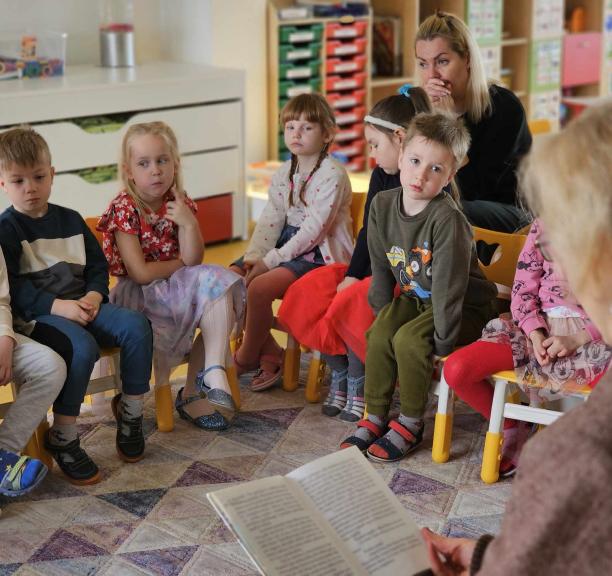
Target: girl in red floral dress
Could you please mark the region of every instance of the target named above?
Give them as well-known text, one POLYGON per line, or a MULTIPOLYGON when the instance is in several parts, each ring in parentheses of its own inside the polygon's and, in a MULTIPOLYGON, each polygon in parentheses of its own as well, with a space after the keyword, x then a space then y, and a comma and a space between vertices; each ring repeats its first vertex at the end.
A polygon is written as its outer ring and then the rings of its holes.
POLYGON ((180 157, 176 138, 170 127, 161 122, 132 125, 123 138, 120 168, 123 190, 113 200, 99 221, 98 230, 103 231, 103 249, 110 266, 110 273, 119 279, 111 294, 111 302, 141 311, 150 319, 154 335, 154 367, 156 386, 168 385, 171 368, 182 362, 186 354, 190 355, 186 384, 178 393, 175 406, 181 417, 204 429, 218 430, 228 427, 228 422, 220 412, 211 410, 210 404, 198 394, 196 383, 198 371, 204 369, 199 379, 210 403, 230 409, 235 409, 225 371, 230 331, 242 315, 245 297, 243 283, 239 276, 219 266, 201 264, 204 251, 203 239, 195 216, 196 206, 183 190, 180 157), (199 327, 202 335, 194 341, 195 330, 199 327))

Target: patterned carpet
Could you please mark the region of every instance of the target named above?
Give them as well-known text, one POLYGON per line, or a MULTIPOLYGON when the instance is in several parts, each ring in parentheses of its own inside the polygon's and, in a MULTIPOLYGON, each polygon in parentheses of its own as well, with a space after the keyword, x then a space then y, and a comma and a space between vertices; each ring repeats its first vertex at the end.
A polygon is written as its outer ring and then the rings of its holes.
MULTIPOLYGON (((216 433, 204 432, 177 418, 173 433, 162 433, 155 431, 152 398, 147 403, 145 418, 147 449, 145 460, 135 464, 120 463, 114 448, 115 427, 107 400, 80 419, 83 444, 103 472, 103 481, 93 487, 77 488, 64 481, 56 466, 37 492, 16 501, 0 500, 0 575, 89 575, 153 576, 204 575, 243 575, 257 573, 253 565, 206 501, 206 492, 231 483, 285 473, 313 459, 333 451, 354 426, 321 415, 320 406, 306 404, 302 387, 292 394, 279 389, 263 394, 250 393, 243 383, 243 408, 228 431, 216 433)), ((451 461, 441 466, 431 461, 431 437, 433 422, 429 413, 425 445, 412 456, 397 464, 374 465, 419 525, 447 534, 472 536, 498 530, 511 485, 508 480, 488 487, 479 480, 479 468, 486 421, 459 404, 455 421, 451 461)))

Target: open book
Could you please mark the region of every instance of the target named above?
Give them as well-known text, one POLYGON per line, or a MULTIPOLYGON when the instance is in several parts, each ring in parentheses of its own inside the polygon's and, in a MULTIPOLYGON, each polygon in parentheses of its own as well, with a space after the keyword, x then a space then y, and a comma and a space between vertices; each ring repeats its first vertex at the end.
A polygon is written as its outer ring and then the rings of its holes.
POLYGON ((211 492, 206 495, 215 509, 234 533, 260 571, 267 576, 347 576, 351 575, 408 576, 420 573, 428 568, 427 552, 418 528, 380 476, 356 448, 352 447, 318 459, 284 476, 274 476, 211 492))

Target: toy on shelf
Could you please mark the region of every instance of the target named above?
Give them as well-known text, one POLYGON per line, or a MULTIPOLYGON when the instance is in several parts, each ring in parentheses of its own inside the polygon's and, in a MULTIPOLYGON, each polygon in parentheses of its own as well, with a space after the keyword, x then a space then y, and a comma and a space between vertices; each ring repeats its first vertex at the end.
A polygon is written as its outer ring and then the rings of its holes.
POLYGON ((5 33, 0 40, 0 79, 20 78, 22 77, 31 78, 57 76, 63 75, 64 69, 66 33, 58 33, 46 32, 41 34, 17 34, 5 33))

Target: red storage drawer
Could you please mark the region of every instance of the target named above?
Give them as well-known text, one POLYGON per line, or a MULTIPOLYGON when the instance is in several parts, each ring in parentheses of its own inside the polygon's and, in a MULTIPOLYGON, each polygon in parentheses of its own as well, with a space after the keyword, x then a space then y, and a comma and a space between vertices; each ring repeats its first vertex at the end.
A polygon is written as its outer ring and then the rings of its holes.
POLYGON ((346 42, 335 40, 327 42, 326 49, 327 56, 344 56, 364 53, 366 48, 367 42, 367 38, 358 38, 352 41, 346 42))
POLYGON ((362 138, 364 129, 364 123, 360 123, 354 125, 342 128, 337 133, 335 138, 335 142, 346 142, 350 140, 354 140, 360 138, 362 138))
POLYGON ((339 126, 343 126, 349 124, 353 124, 357 122, 362 122, 366 111, 365 106, 355 107, 356 108, 341 111, 335 113, 336 122, 339 126))
POLYGON ((352 158, 348 163, 344 164, 345 170, 352 172, 361 172, 365 170, 366 160, 365 156, 360 156, 352 158))
POLYGON ((366 143, 364 139, 358 139, 351 142, 343 143, 345 144, 335 143, 333 144, 330 150, 331 153, 338 156, 348 158, 359 155, 363 155, 365 149, 366 143))
POLYGON ((366 62, 366 55, 360 55, 349 59, 331 58, 326 61, 326 70, 327 74, 339 74, 359 72, 364 70, 366 62))
POLYGON ((364 87, 366 77, 365 73, 358 73, 348 77, 334 76, 328 76, 325 81, 327 91, 352 90, 364 87))
POLYGON ((354 90, 356 91, 337 93, 332 92, 326 94, 326 98, 330 105, 335 109, 342 109, 362 105, 365 101, 365 90, 354 90))
POLYGON ((224 194, 216 196, 194 200, 198 209, 196 215, 205 243, 218 242, 216 241, 231 239, 233 235, 232 208, 232 194, 224 194))
POLYGON ((589 33, 571 34, 566 34, 563 38, 562 81, 562 87, 569 87, 581 85, 598 83, 600 79, 601 61, 601 55, 602 51, 601 42, 601 33, 597 32, 587 32, 589 33))
POLYGON ((358 21, 351 24, 333 23, 326 24, 326 38, 331 39, 341 39, 354 38, 365 35, 367 28, 367 21, 358 21))

